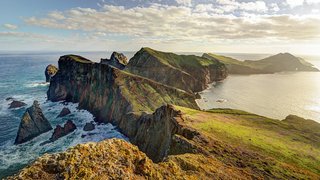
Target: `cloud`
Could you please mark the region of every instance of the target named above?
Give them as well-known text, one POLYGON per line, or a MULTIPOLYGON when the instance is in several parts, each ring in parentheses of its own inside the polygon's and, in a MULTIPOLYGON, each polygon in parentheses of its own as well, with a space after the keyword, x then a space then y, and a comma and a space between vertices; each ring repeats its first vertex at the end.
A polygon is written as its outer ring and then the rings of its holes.
POLYGON ((294 7, 303 5, 304 1, 305 0, 286 0, 288 5, 293 8, 294 7))
POLYGON ((11 31, 7 31, 5 32, 0 32, 0 38, 17 38, 18 40, 35 41, 52 42, 58 43, 59 42, 63 42, 65 41, 56 37, 41 34, 33 33, 21 32, 11 31))
MULTIPOLYGON (((232 40, 251 39, 268 39, 288 41, 291 40, 299 40, 319 38, 320 26, 320 17, 309 15, 302 16, 288 15, 268 15, 244 14, 240 16, 228 15, 217 12, 213 6, 207 5, 199 5, 194 8, 183 6, 171 6, 156 4, 146 7, 139 7, 127 8, 120 6, 116 6, 106 5, 102 8, 98 10, 87 8, 75 8, 62 12, 56 12, 60 16, 53 16, 50 12, 46 17, 40 18, 32 17, 25 20, 25 22, 31 25, 57 29, 78 30, 97 35, 128 37, 132 39, 168 42, 172 41, 191 42, 211 42, 226 39, 232 40)), ((251 5, 246 5, 246 8, 251 8, 251 5)))
POLYGON ((192 0, 176 0, 177 4, 186 6, 190 6, 192 2, 192 0))
POLYGON ((4 27, 11 30, 15 30, 19 27, 17 25, 9 24, 3 24, 3 28, 4 27))
POLYGON ((316 4, 320 4, 320 1, 318 0, 286 0, 287 4, 292 8, 299 6, 305 5, 304 4, 304 3, 310 5, 316 4))
POLYGON ((277 3, 271 3, 270 6, 270 10, 274 11, 275 12, 279 11, 280 9, 277 3))
POLYGON ((259 1, 247 2, 239 2, 235 0, 217 0, 217 3, 223 6, 220 7, 225 10, 227 12, 231 12, 235 10, 253 11, 260 12, 264 12, 268 11, 268 9, 265 2, 260 0, 259 1))

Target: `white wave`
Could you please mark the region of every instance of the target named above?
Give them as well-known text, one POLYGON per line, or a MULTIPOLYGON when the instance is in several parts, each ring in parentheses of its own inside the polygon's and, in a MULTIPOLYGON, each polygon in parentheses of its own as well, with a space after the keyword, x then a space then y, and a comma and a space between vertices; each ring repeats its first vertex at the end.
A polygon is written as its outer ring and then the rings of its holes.
POLYGON ((25 85, 25 86, 30 88, 37 87, 42 87, 47 86, 51 83, 47 82, 32 82, 25 85))
MULTIPOLYGON (((14 145, 14 139, 7 141, 5 145, 0 146, 0 173, 6 171, 9 167, 13 167, 27 164, 40 156, 45 153, 51 153, 60 152, 65 150, 78 144, 89 142, 97 142, 105 139, 114 138, 119 138, 127 140, 127 138, 115 129, 114 125, 108 124, 101 124, 99 125, 95 123, 95 130, 86 133, 83 129, 86 123, 91 122, 95 119, 92 114, 85 110, 77 110, 78 104, 76 103, 69 103, 66 105, 60 102, 56 102, 46 101, 46 98, 40 98, 38 100, 45 116, 50 122, 54 130, 57 124, 64 125, 67 120, 70 119, 76 124, 77 128, 75 131, 61 138, 54 142, 46 144, 41 146, 40 144, 46 141, 52 136, 53 130, 52 130, 37 137, 26 143, 18 145, 14 145), (59 114, 63 107, 67 107, 71 110, 71 114, 62 118, 56 118, 58 114, 59 114)), ((19 96, 19 100, 21 98, 27 98, 25 97, 19 96)), ((31 98, 25 101, 31 101, 31 98)))

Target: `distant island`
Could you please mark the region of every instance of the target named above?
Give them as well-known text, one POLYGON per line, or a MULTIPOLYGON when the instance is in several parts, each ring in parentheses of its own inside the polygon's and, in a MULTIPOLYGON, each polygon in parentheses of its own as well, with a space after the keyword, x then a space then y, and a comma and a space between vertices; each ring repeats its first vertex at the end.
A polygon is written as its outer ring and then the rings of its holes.
POLYGON ((285 71, 319 71, 310 64, 289 54, 280 54, 258 61, 246 61, 242 62, 231 58, 206 53, 202 57, 193 55, 179 55, 172 53, 159 51, 149 48, 141 48, 128 62, 122 54, 114 52, 110 59, 103 59, 98 63, 77 55, 66 55, 60 57, 58 71, 50 77, 50 84, 47 94, 48 100, 79 103, 79 108, 89 110, 95 117, 95 121, 102 123, 112 123, 128 138, 130 142, 115 139, 107 140, 97 143, 90 143, 76 146, 62 153, 45 155, 9 179, 66 179, 70 178, 91 179, 191 179, 320 179, 320 123, 289 114, 284 120, 272 119, 247 112, 233 109, 213 109, 204 111, 199 108, 195 101, 198 96, 197 92, 205 90, 210 83, 224 80, 229 73, 242 74, 247 68, 252 73, 271 73, 285 71))
POLYGON ((233 58, 215 54, 210 53, 206 53, 201 56, 209 59, 216 60, 225 64, 230 74, 265 74, 281 72, 288 71, 320 71, 316 68, 310 63, 309 63, 303 59, 292 55, 288 53, 281 53, 259 60, 254 61, 250 60, 241 61, 233 58))

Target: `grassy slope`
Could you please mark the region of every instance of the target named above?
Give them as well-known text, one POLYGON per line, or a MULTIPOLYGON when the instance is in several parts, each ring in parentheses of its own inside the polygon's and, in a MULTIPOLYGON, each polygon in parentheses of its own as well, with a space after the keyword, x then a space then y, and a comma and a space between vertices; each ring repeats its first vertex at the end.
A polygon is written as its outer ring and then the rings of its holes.
POLYGON ((243 62, 240 61, 230 57, 219 55, 211 53, 207 53, 209 54, 205 54, 212 57, 224 63, 225 64, 233 64, 244 65, 243 62))
MULTIPOLYGON (((115 70, 116 76, 116 82, 120 87, 122 94, 132 105, 134 111, 138 112, 143 111, 152 112, 159 107, 166 104, 172 104, 199 109, 196 103, 194 94, 189 93, 180 89, 162 84, 138 75, 125 71, 115 70)), ((65 55, 70 57, 74 60, 78 62, 85 63, 95 63, 90 60, 78 55, 65 55)))
POLYGON ((158 58, 162 63, 172 67, 180 69, 180 68, 191 67, 198 68, 202 66, 208 66, 214 64, 218 64, 218 62, 217 61, 213 61, 208 59, 193 55, 178 55, 173 53, 157 51, 150 48, 144 48, 142 49, 146 51, 150 54, 158 58))
POLYGON ((217 158, 223 162, 235 166, 239 166, 251 169, 249 173, 276 178, 312 178, 316 179, 320 178, 320 126, 305 120, 294 119, 282 121, 271 119, 242 111, 226 109, 218 109, 205 112, 181 107, 175 107, 185 113, 188 118, 187 124, 192 127, 203 133, 218 143, 213 147, 208 147, 209 151, 214 153, 217 158), (313 129, 308 131, 306 129, 313 129))
POLYGON ((182 106, 188 107, 192 107, 198 109, 198 107, 195 102, 194 95, 192 94, 176 88, 162 84, 140 76, 123 71, 118 71, 116 80, 121 89, 122 93, 130 102, 135 111, 145 111, 152 112, 159 107, 166 104, 178 104, 182 106))

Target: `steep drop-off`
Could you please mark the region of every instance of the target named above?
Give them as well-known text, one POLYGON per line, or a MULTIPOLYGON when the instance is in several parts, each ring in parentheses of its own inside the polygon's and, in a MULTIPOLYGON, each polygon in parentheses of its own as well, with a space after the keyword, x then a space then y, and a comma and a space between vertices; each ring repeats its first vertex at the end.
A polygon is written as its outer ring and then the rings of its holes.
POLYGON ((193 108, 198 108, 195 102, 195 95, 184 91, 155 82, 151 80, 128 73, 104 64, 94 63, 82 57, 73 55, 60 57, 59 64, 59 71, 51 80, 48 92, 48 99, 52 101, 59 101, 64 100, 74 102, 79 102, 79 107, 90 111, 96 117, 96 121, 103 122, 110 122, 119 127, 122 133, 129 137, 131 141, 155 161, 160 161, 166 156, 168 147, 171 141, 171 136, 179 130, 177 121, 175 118, 176 113, 166 104, 173 104, 193 108))
MULTIPOLYGON (((319 157, 320 149, 320 125, 313 121, 300 118, 292 115, 281 121, 268 118, 242 111, 229 109, 215 109, 207 111, 202 111, 176 106, 167 106, 157 110, 158 117, 170 110, 166 117, 173 116, 184 130, 177 134, 173 135, 169 150, 168 157, 162 162, 155 164, 143 153, 133 145, 122 140, 107 140, 102 142, 79 145, 63 153, 43 156, 30 166, 24 169, 17 175, 11 178, 22 179, 66 179, 70 178, 91 179, 189 179, 314 179, 320 179, 319 157), (305 129, 312 129, 310 132, 305 129)), ((157 131, 155 128, 149 131, 157 131)))
POLYGON ((143 48, 135 54, 133 58, 131 58, 126 68, 127 71, 156 81, 164 84, 184 90, 190 92, 197 92, 201 91, 205 89, 209 83, 216 81, 220 81, 226 78, 227 76, 225 65, 216 60, 208 59, 193 55, 179 55, 172 53, 163 52, 154 50, 149 48, 143 48))
POLYGON ((292 54, 286 53, 282 53, 259 60, 255 61, 249 60, 241 61, 234 59, 230 57, 223 56, 210 53, 205 53, 202 57, 213 60, 219 61, 225 64, 230 74, 264 74, 280 72, 291 71, 320 71, 312 65, 301 58, 293 56, 292 54))

